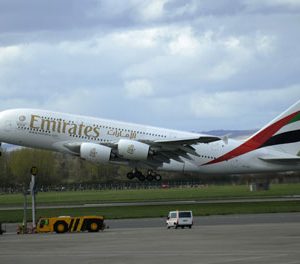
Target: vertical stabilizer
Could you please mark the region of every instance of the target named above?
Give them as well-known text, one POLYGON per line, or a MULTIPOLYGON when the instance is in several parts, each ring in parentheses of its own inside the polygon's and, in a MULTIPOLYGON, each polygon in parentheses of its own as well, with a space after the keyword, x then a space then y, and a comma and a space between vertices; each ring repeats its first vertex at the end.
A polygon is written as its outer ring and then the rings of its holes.
POLYGON ((213 164, 234 158, 260 148, 268 147, 272 147, 279 151, 288 153, 294 155, 300 155, 300 100, 265 126, 239 146, 231 151, 218 158, 207 163, 205 165, 213 164))
POLYGON ((283 151, 294 155, 298 155, 300 150, 300 101, 299 101, 293 105, 252 136, 248 139, 251 140, 257 141, 261 144, 259 148, 266 147, 273 147, 280 151, 283 151))

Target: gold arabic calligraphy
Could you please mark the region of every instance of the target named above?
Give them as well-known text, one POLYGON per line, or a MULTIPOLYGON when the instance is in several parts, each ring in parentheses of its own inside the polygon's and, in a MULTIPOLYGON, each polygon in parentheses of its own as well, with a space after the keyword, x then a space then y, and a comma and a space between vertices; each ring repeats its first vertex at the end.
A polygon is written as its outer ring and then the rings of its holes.
POLYGON ((134 131, 126 131, 122 130, 115 128, 117 129, 112 129, 108 130, 107 134, 111 136, 120 137, 124 138, 135 139, 137 137, 137 133, 134 131))

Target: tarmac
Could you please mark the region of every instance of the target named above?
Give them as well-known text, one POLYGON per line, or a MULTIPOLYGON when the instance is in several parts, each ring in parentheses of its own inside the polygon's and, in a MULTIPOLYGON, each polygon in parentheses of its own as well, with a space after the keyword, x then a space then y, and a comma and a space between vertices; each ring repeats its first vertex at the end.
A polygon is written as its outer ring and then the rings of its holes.
POLYGON ((163 219, 117 220, 108 221, 111 227, 103 232, 95 233, 40 234, 28 235, 18 235, 9 232, 0 237, 0 263, 20 263, 24 264, 47 263, 120 263, 146 263, 199 263, 215 264, 220 263, 278 263, 293 264, 300 263, 300 213, 290 214, 272 214, 237 216, 225 216, 196 218, 195 224, 192 229, 166 229, 163 219))

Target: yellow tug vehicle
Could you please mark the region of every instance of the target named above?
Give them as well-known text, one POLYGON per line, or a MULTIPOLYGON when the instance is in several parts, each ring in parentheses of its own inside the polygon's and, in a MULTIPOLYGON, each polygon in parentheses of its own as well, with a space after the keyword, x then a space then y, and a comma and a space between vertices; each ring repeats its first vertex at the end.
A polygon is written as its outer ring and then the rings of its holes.
POLYGON ((38 220, 36 231, 38 233, 43 233, 54 232, 58 233, 75 232, 82 232, 86 231, 93 232, 97 232, 105 229, 104 216, 81 216, 77 217, 65 216, 60 216, 58 217, 48 217, 50 218, 43 217, 38 220))

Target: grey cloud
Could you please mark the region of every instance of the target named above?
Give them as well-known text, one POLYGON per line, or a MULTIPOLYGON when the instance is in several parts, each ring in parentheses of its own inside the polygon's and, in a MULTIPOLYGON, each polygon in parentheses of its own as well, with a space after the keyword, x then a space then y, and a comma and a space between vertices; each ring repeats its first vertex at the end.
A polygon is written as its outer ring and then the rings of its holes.
MULTIPOLYGON (((134 28, 138 29, 148 27, 175 24, 193 24, 197 26, 199 30, 205 30, 208 26, 221 28, 224 24, 225 30, 227 25, 222 23, 222 20, 228 21, 232 18, 245 16, 246 25, 253 21, 251 15, 287 14, 291 13, 296 15, 300 13, 300 5, 295 4, 291 1, 278 0, 274 1, 223 0, 219 1, 201 0, 203 1, 189 0, 185 1, 179 0, 175 0, 165 1, 163 8, 163 15, 149 20, 143 18, 143 12, 150 4, 154 2, 149 0, 145 1, 132 0, 128 1, 118 0, 89 0, 85 1, 77 0, 55 0, 51 1, 43 0, 29 0, 25 1, 11 0, 1 0, 0 5, 0 44, 5 45, 9 39, 15 44, 19 38, 19 41, 48 41, 60 39, 74 39, 86 36, 95 32, 102 32, 106 34, 113 30, 126 30, 134 28)), ((233 22, 236 29, 241 25, 244 31, 243 24, 233 22)))
POLYGON ((47 1, 35 0, 22 1, 2 0, 0 4, 0 75, 1 109, 13 107, 36 107, 69 112, 190 130, 208 130, 212 128, 253 128, 273 117, 300 97, 299 85, 300 81, 299 73, 300 33, 297 26, 300 17, 297 6, 289 5, 280 0, 276 0, 277 6, 267 1, 166 1, 161 16, 142 17, 150 1, 127 1, 47 1), (206 98, 232 112, 235 119, 228 116, 204 116, 198 113, 207 109, 203 103, 206 98), (258 102, 254 91, 260 91, 264 98, 258 102), (267 101, 268 111, 264 111, 263 101, 267 101), (274 94, 278 95, 275 101, 269 100, 274 94), (241 112, 241 99, 246 100, 241 112), (138 91, 138 85, 143 86, 144 91, 138 91), (253 109, 258 110, 252 115, 253 109))
MULTIPOLYGON (((57 0, 50 1, 40 0, 21 1, 15 0, 4 0, 0 2, 0 32, 20 32, 27 31, 50 30, 60 30, 60 28, 71 28, 78 27, 84 20, 84 10, 81 5, 82 1, 72 0, 61 1, 57 0)), ((88 0, 83 6, 89 5, 88 0)))
POLYGON ((138 11, 137 9, 138 5, 130 2, 119 0, 114 1, 106 0, 88 0, 84 1, 78 0, 53 0, 49 1, 45 0, 30 0, 26 1, 10 0, 2 0, 0 3, 0 33, 20 33, 24 32, 28 33, 36 31, 43 34, 43 31, 57 31, 58 33, 73 30, 77 30, 95 28, 102 30, 108 30, 112 28, 124 28, 134 25, 138 11))
POLYGON ((190 20, 191 15, 195 17, 198 16, 206 16, 215 15, 215 16, 236 14, 238 12, 242 12, 245 6, 244 7, 243 1, 223 0, 219 1, 201 0, 202 1, 192 0, 185 1, 179 0, 170 1, 165 4, 165 9, 169 16, 173 14, 177 15, 177 17, 186 17, 190 20))

